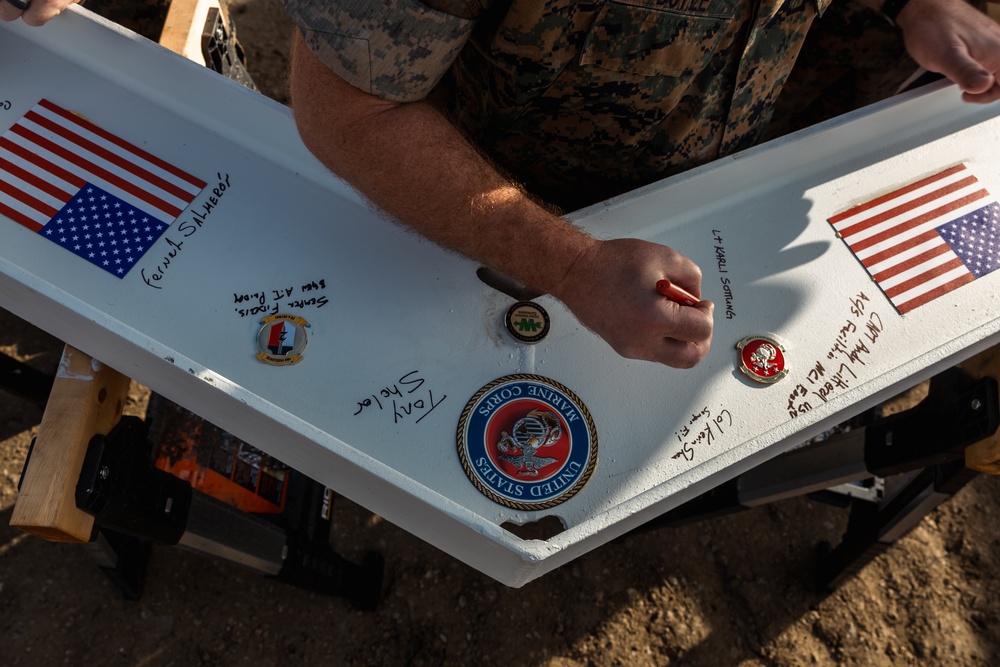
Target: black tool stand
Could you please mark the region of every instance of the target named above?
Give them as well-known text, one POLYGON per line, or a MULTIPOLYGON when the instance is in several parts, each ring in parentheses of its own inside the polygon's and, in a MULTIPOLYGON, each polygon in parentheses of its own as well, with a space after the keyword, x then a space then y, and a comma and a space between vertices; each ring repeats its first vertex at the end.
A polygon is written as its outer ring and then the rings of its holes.
POLYGON ((54 376, 43 373, 5 354, 0 353, 0 389, 14 394, 28 401, 44 407, 54 382, 54 376))
POLYGON ((136 417, 124 417, 110 434, 91 439, 76 491, 77 506, 95 517, 95 529, 89 548, 106 574, 132 599, 138 597, 151 545, 174 545, 224 558, 311 591, 347 598, 357 609, 370 610, 376 608, 382 586, 382 556, 372 553, 361 566, 345 560, 329 545, 331 519, 323 518, 322 504, 331 502, 324 486, 296 473, 298 493, 291 495, 281 524, 239 510, 192 488, 189 483, 153 466, 151 462, 148 426, 136 417))
POLYGON ((848 527, 839 545, 821 545, 817 581, 819 589, 833 590, 912 529, 931 510, 956 493, 979 473, 964 467, 965 448, 994 434, 1000 424, 997 383, 991 376, 975 380, 956 367, 932 378, 927 398, 910 410, 881 419, 870 413, 867 423, 822 441, 787 452, 636 529, 633 533, 705 519, 805 494, 818 500, 851 506, 848 527))

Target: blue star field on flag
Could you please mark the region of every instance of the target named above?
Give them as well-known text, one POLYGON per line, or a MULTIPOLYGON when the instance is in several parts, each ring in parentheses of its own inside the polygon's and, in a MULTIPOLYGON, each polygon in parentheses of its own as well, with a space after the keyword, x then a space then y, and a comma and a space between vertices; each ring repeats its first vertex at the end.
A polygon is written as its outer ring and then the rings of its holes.
POLYGON ((1000 268, 1000 204, 994 202, 937 228, 937 230, 952 249, 961 259, 969 271, 978 279, 1000 268))
POLYGON ((168 225, 98 187, 88 183, 44 226, 40 233, 61 246, 118 278, 123 278, 148 249, 167 229, 168 225))

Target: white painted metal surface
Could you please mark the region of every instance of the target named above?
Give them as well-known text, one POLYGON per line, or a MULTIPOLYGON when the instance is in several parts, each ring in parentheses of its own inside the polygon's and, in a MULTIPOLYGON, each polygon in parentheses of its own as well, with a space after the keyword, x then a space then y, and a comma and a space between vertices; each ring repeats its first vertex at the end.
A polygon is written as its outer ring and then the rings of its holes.
POLYGON ((923 91, 724 160, 577 214, 578 223, 600 237, 635 236, 671 244, 703 266, 705 296, 718 304, 713 352, 690 372, 621 359, 551 298, 540 299, 553 318, 551 335, 535 347, 517 344, 502 330, 501 317, 512 300, 478 281, 475 264, 441 250, 379 217, 303 149, 287 109, 76 9, 38 30, 17 23, 0 25, 0 134, 46 97, 210 183, 130 274, 120 281, 0 214, 0 304, 506 584, 520 586, 885 397, 997 341, 1000 324, 996 274, 985 276, 904 316, 899 315, 825 220, 849 206, 953 164, 964 162, 992 193, 1000 193, 997 107, 964 106, 950 86, 923 91), (564 384, 584 401, 596 422, 600 460, 592 479, 576 496, 549 511, 519 512, 491 502, 470 484, 456 457, 455 427, 469 398, 495 378, 514 373, 538 373, 564 384), (312 324, 305 359, 292 367, 268 366, 254 358, 261 302, 264 310, 296 313, 312 324), (768 332, 785 341, 791 374, 773 386, 756 385, 738 375, 734 344, 746 335, 768 332), (552 514, 567 528, 549 541, 522 540, 500 527, 503 522, 525 523, 552 514), (191 224, 220 180, 230 184, 200 226, 191 224), (418 391, 369 402, 384 390, 414 388, 418 391))

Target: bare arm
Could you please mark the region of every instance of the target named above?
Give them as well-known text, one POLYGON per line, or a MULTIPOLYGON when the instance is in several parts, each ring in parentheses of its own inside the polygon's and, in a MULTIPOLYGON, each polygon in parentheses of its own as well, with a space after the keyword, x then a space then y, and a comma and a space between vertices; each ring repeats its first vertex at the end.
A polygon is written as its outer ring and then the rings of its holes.
POLYGON ((292 94, 296 120, 304 142, 319 159, 389 214, 436 243, 476 260, 562 300, 584 324, 608 341, 623 356, 657 361, 676 367, 692 367, 707 353, 711 339, 713 306, 707 301, 697 307, 682 307, 656 294, 655 281, 665 277, 700 296, 700 271, 691 261, 665 246, 632 239, 598 241, 532 201, 521 189, 499 174, 432 106, 424 102, 398 103, 385 101, 354 88, 323 65, 297 37, 293 55, 292 94))

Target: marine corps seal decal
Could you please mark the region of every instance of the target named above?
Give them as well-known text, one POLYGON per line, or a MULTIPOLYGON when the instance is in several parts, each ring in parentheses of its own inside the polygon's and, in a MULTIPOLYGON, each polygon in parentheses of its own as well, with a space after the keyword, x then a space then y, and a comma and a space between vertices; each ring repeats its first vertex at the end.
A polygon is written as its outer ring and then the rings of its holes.
POLYGON ((597 438, 595 426, 587 408, 575 394, 561 384, 542 376, 518 374, 499 378, 479 390, 468 403, 461 416, 457 431, 459 457, 466 474, 479 491, 496 503, 515 509, 532 511, 550 508, 567 500, 577 493, 589 480, 597 463, 597 438))

